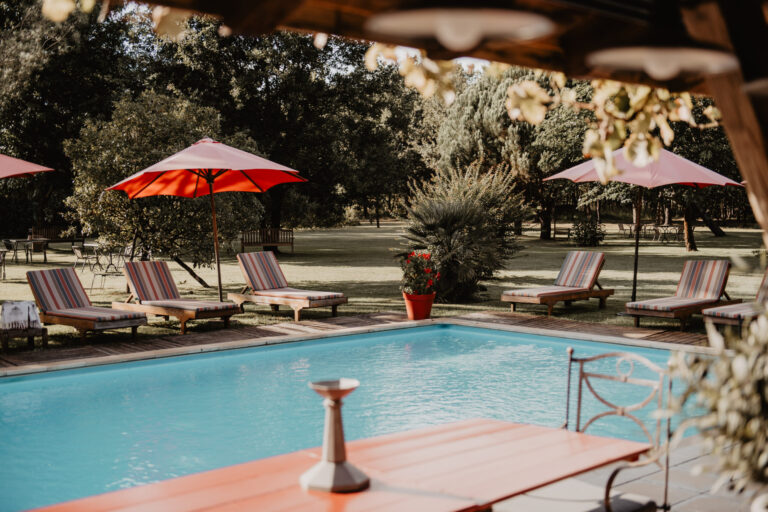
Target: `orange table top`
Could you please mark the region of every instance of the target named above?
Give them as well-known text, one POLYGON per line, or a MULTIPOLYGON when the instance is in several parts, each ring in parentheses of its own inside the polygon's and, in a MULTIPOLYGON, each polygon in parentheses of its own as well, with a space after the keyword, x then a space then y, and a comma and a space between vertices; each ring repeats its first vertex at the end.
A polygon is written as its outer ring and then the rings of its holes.
POLYGON ((298 477, 320 458, 320 448, 310 449, 86 498, 44 508, 51 512, 139 511, 143 512, 196 511, 319 511, 336 512, 376 510, 409 511, 472 511, 511 497, 620 460, 632 460, 650 448, 649 444, 595 436, 554 428, 480 419, 448 424, 355 441, 348 443, 348 460, 371 477, 371 488, 359 493, 337 494, 301 490, 298 477))

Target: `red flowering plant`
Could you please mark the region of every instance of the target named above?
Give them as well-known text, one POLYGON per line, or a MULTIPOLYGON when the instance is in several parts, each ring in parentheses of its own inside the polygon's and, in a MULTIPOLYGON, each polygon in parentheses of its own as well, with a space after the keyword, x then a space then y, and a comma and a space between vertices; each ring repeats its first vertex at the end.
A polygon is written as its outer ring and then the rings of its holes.
POLYGON ((414 295, 427 295, 434 292, 436 283, 440 278, 440 274, 434 267, 434 263, 431 259, 431 254, 427 252, 420 252, 412 251, 401 260, 401 265, 403 272, 403 277, 401 283, 401 290, 407 294, 414 295))

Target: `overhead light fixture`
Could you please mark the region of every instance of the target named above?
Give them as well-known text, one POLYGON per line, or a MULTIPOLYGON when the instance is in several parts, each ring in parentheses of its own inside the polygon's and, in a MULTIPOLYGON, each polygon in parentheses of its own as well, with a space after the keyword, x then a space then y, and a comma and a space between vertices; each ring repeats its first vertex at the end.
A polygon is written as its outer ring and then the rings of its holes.
POLYGON ((702 46, 698 46, 688 41, 686 46, 668 46, 644 45, 608 48, 596 51, 589 54, 586 59, 587 65, 593 68, 605 68, 619 70, 642 71, 655 80, 662 81, 670 80, 682 73, 692 73, 708 75, 719 74, 734 71, 739 68, 738 59, 732 54, 720 49, 702 46))
POLYGON ((489 8, 469 8, 432 7, 428 8, 395 11, 377 14, 369 18, 364 27, 371 33, 406 39, 434 37, 446 49, 456 52, 468 51, 479 45, 484 39, 501 38, 520 40, 529 40, 546 36, 554 32, 555 26, 547 17, 531 12, 489 8))
POLYGON ((593 68, 605 68, 613 70, 639 71, 658 81, 670 80, 682 73, 705 75, 719 74, 733 71, 739 69, 739 61, 733 54, 723 48, 696 41, 690 38, 681 16, 681 0, 664 0, 657 3, 647 19, 649 30, 642 42, 632 41, 612 47, 597 50, 587 55, 586 64, 593 68))

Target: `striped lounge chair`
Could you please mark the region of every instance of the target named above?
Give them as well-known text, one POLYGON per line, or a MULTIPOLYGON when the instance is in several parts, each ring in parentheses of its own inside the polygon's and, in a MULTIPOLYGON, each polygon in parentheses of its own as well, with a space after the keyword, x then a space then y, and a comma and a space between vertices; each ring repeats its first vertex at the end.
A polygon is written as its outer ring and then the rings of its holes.
POLYGON ((239 293, 228 293, 228 298, 241 305, 246 302, 252 302, 258 304, 270 305, 273 311, 278 311, 280 305, 290 306, 294 311, 294 318, 297 323, 300 319, 302 309, 331 306, 332 310, 332 315, 336 317, 338 305, 348 303, 347 299, 342 293, 321 291, 302 290, 289 287, 285 277, 274 255, 270 250, 265 252, 239 253, 237 257, 246 285, 239 293))
POLYGON ((96 307, 92 305, 74 269, 70 268, 61 268, 48 270, 28 271, 26 275, 41 314, 41 320, 47 324, 59 324, 71 326, 77 329, 84 340, 88 331, 98 331, 128 327, 131 327, 132 334, 135 338, 138 326, 147 324, 147 318, 144 313, 119 309, 96 307))
POLYGON ((726 325, 742 325, 743 321, 749 323, 753 319, 766 312, 766 304, 768 304, 768 268, 764 275, 754 302, 732 304, 728 305, 705 309, 701 312, 705 320, 715 324, 726 325))
POLYGON ((679 319, 682 331, 691 315, 697 314, 710 307, 723 305, 740 303, 742 300, 731 300, 725 292, 725 288, 730 270, 730 262, 726 260, 699 260, 685 262, 675 296, 626 303, 626 314, 635 317, 635 326, 640 326, 640 317, 646 316, 679 319), (725 296, 726 300, 721 300, 721 296, 725 296))
POLYGON ((501 300, 505 302, 511 302, 511 310, 515 312, 517 303, 544 304, 548 306, 548 317, 552 314, 554 306, 557 302, 564 301, 567 307, 574 301, 599 298, 599 308, 605 308, 607 297, 615 293, 613 289, 603 289, 598 282, 598 277, 605 260, 604 254, 599 252, 571 251, 566 256, 565 260, 555 281, 554 285, 544 287, 509 290, 502 293, 501 300))
POLYGON ((175 317, 180 321, 181 334, 186 334, 186 323, 190 320, 210 318, 223 318, 225 327, 229 327, 229 320, 231 316, 242 312, 241 308, 236 304, 228 302, 206 301, 185 298, 181 298, 167 263, 163 261, 139 261, 135 262, 126 262, 123 270, 128 282, 131 294, 124 303, 116 302, 111 303, 113 308, 134 310, 166 318, 175 317))

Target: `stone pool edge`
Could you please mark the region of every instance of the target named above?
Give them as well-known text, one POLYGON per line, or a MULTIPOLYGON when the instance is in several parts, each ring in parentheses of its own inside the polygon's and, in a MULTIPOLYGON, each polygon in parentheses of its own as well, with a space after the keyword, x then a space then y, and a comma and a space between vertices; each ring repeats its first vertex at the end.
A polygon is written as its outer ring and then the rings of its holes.
POLYGON ((0 369, 0 378, 28 375, 121 363, 214 352, 323 339, 434 325, 453 325, 544 336, 585 341, 616 344, 634 347, 713 354, 714 350, 708 347, 645 340, 628 337, 529 327, 457 318, 446 317, 419 321, 405 321, 395 324, 390 323, 372 326, 342 328, 331 332, 309 333, 293 335, 280 335, 249 339, 145 351, 133 353, 84 358, 41 364, 34 364, 0 369))

